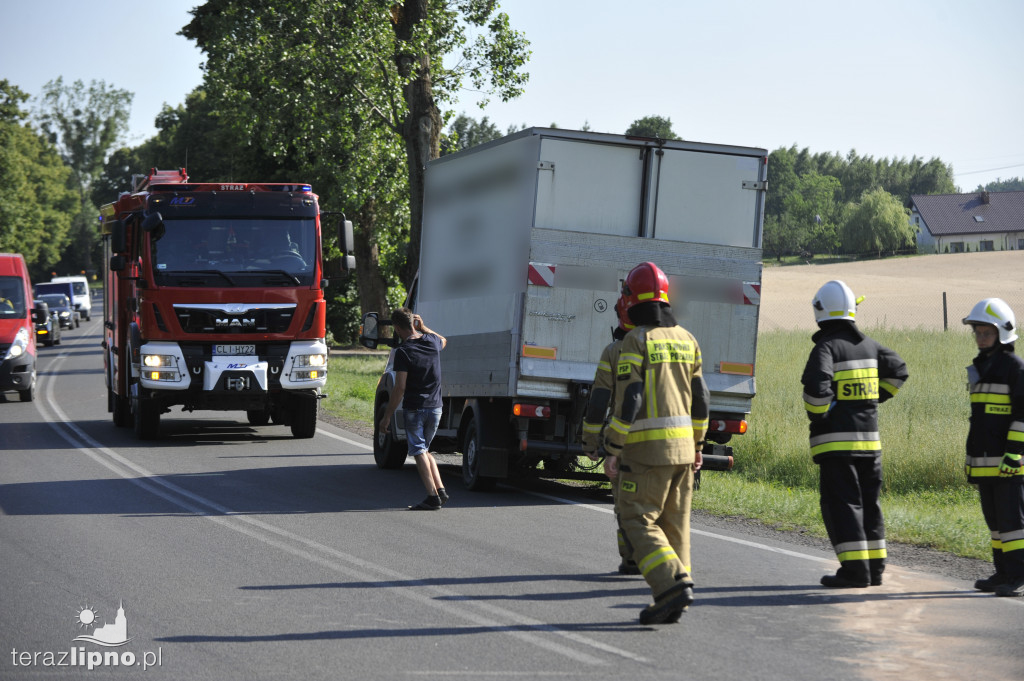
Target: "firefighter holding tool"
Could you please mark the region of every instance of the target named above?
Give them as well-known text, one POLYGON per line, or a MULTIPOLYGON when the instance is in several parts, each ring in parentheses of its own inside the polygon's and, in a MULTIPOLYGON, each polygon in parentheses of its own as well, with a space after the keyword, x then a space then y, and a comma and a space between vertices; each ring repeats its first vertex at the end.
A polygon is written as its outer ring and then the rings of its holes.
POLYGON ((621 524, 639 569, 651 589, 655 601, 640 612, 640 624, 675 623, 694 600, 690 561, 690 512, 694 475, 702 463, 701 448, 708 423, 709 392, 703 378, 700 349, 694 336, 677 324, 669 304, 667 275, 652 262, 645 262, 633 268, 624 281, 622 292, 630 322, 637 326, 624 337, 615 373, 614 413, 604 432, 607 473, 616 483, 621 524))

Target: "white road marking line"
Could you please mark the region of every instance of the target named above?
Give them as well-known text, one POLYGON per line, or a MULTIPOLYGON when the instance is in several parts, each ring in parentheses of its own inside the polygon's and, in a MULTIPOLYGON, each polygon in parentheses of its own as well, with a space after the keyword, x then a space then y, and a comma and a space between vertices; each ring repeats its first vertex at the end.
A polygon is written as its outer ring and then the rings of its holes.
MULTIPOLYGON (((74 448, 126 480, 182 509, 273 547, 363 582, 399 581, 414 584, 420 580, 337 550, 247 515, 232 510, 165 480, 96 441, 67 417, 54 398, 54 380, 45 380, 46 407, 38 403, 37 408, 51 427, 74 448), (285 542, 307 546, 310 550, 285 542), (367 578, 375 572, 378 579, 367 578)), ((435 585, 420 584, 416 589, 396 589, 396 594, 499 632, 506 633, 529 644, 589 665, 607 665, 603 659, 549 639, 546 635, 556 635, 579 645, 644 664, 646 659, 641 656, 485 602, 459 599, 464 595, 435 585), (472 612, 470 608, 481 610, 499 620, 472 612)), ((56 357, 51 373, 55 374, 67 355, 56 357)))

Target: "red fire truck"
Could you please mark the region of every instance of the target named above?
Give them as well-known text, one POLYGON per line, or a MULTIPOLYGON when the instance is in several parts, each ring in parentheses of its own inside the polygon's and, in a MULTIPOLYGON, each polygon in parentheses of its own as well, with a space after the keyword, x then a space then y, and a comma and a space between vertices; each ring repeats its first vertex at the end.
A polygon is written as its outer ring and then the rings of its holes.
MULTIPOLYGON (((185 170, 154 171, 134 178, 134 188, 100 210, 107 269, 104 284, 104 357, 109 409, 117 426, 133 425, 139 439, 153 439, 159 435, 161 415, 177 404, 184 410, 244 410, 252 425, 287 424, 296 438, 313 437, 327 372, 325 276, 319 201, 309 184, 230 183, 190 183, 185 170)), ((341 214, 337 239, 343 256, 331 273, 340 275, 354 267, 352 225, 341 214)))

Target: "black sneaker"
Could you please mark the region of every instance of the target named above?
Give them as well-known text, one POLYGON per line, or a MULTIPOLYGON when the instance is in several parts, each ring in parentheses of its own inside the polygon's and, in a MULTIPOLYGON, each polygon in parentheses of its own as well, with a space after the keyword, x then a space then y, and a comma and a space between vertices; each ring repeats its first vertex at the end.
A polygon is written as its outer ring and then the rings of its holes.
POLYGON ((823 586, 831 588, 865 588, 869 586, 869 581, 853 581, 837 575, 826 575, 821 578, 820 582, 823 586))
POLYGON ((686 582, 679 582, 657 597, 655 602, 641 611, 639 618, 641 624, 677 623, 681 615, 694 601, 692 583, 686 582))
POLYGON ((427 496, 427 498, 418 504, 408 507, 409 510, 422 511, 420 510, 429 511, 434 511, 441 510, 442 506, 442 503, 438 495, 427 496))
POLYGON ((996 591, 997 587, 1006 584, 1010 581, 1008 577, 1000 573, 996 573, 988 577, 976 580, 974 584, 974 588, 985 593, 992 593, 996 591))
POLYGON ((438 488, 437 491, 440 502, 442 506, 448 502, 450 497, 444 488, 438 488))

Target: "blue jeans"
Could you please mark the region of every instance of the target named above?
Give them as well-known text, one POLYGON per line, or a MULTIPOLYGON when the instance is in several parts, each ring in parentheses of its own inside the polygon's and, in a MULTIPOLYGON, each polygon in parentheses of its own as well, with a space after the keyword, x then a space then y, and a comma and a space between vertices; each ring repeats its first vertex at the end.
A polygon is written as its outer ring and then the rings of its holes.
POLYGON ((404 419, 408 449, 408 454, 415 457, 427 452, 429 445, 437 431, 442 413, 442 407, 426 408, 411 410, 404 410, 404 419))

